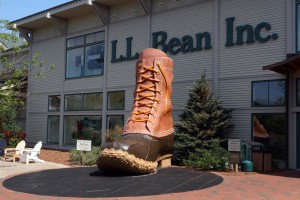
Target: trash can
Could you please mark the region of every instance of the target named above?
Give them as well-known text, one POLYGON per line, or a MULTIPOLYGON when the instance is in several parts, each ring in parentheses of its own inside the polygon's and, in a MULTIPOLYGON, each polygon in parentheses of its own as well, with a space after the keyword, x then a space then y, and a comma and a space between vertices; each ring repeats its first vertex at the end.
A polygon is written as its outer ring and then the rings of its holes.
POLYGON ((252 157, 253 167, 254 171, 263 172, 270 172, 272 169, 272 158, 271 147, 269 146, 253 145, 252 148, 252 157))
POLYGON ((6 147, 7 143, 6 139, 0 139, 0 156, 3 156, 4 154, 4 150, 6 147))

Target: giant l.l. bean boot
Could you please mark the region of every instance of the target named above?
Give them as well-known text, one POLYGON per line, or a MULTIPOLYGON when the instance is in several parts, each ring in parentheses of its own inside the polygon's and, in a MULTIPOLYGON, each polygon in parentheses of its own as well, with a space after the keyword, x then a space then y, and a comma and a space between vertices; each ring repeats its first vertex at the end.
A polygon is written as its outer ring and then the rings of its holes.
POLYGON ((173 60, 169 58, 165 53, 157 49, 148 48, 142 51, 136 64, 136 87, 134 93, 134 100, 132 112, 125 125, 123 134, 120 140, 108 143, 104 145, 97 161, 98 168, 105 171, 120 171, 131 172, 141 174, 146 174, 155 172, 159 164, 164 165, 170 165, 174 142, 173 133, 174 133, 172 117, 172 106, 171 101, 173 73, 173 60))

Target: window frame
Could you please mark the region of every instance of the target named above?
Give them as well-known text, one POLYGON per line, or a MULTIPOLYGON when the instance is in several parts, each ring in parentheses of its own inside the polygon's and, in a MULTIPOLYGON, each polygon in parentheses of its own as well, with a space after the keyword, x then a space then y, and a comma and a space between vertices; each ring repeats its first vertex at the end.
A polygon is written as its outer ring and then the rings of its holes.
MULTIPOLYGON (((47 137, 46 138, 47 144, 59 144, 59 139, 60 133, 59 131, 58 138, 58 142, 57 143, 55 142, 49 142, 49 138, 48 140, 49 134, 49 117, 53 117, 54 116, 58 117, 59 122, 60 120, 60 115, 47 115, 47 137)), ((60 128, 60 123, 59 126, 58 128, 60 128)))
POLYGON ((62 135, 63 133, 62 141, 62 145, 67 146, 73 146, 77 144, 75 143, 76 144, 71 144, 65 143, 65 129, 66 123, 65 121, 66 117, 71 116, 78 116, 82 117, 89 116, 96 117, 100 117, 101 123, 100 121, 101 127, 99 131, 100 131, 100 145, 102 141, 102 128, 103 116, 100 114, 67 114, 69 115, 64 115, 63 118, 63 128, 62 135))
POLYGON ((117 110, 121 110, 119 111, 124 110, 125 110, 126 104, 126 100, 125 102, 126 98, 126 94, 125 90, 117 90, 115 91, 108 91, 107 94, 107 102, 106 109, 110 111, 117 110), (123 92, 124 94, 124 108, 122 109, 111 109, 107 106, 109 106, 109 93, 113 93, 116 92, 114 93, 119 92, 123 92))
POLYGON ((276 79, 272 80, 266 80, 252 81, 251 84, 251 107, 282 107, 286 106, 286 97, 287 83, 286 79, 276 79), (275 82, 277 81, 284 81, 284 86, 285 84, 284 90, 285 88, 284 95, 284 104, 282 105, 270 105, 269 102, 270 101, 269 94, 269 83, 271 82, 275 82), (268 84, 268 105, 254 105, 254 98, 253 100, 254 93, 253 88, 254 90, 254 84, 256 83, 260 83, 263 82, 267 82, 268 84))
POLYGON ((286 126, 288 118, 287 120, 287 118, 286 113, 282 112, 269 113, 267 112, 254 112, 252 113, 251 114, 251 141, 254 142, 256 141, 254 141, 253 126, 253 117, 256 115, 263 115, 267 116, 278 115, 284 115, 285 117, 285 122, 284 120, 285 128, 284 134, 285 136, 285 150, 284 154, 285 158, 286 166, 288 165, 288 159, 289 161, 288 154, 289 149, 288 151, 289 146, 288 143, 289 138, 288 133, 288 127, 286 126))
POLYGON ((61 95, 49 95, 48 97, 48 112, 60 112, 61 102, 61 95), (59 104, 59 109, 57 110, 51 110, 49 109, 50 107, 50 97, 53 97, 56 96, 60 97, 60 103, 59 101, 60 106, 59 104))
POLYGON ((123 117, 123 123, 122 127, 124 128, 125 124, 125 115, 123 114, 107 114, 106 117, 105 121, 106 119, 106 129, 109 129, 110 128, 108 122, 108 117, 119 116, 119 117, 123 117))
POLYGON ((104 74, 104 59, 105 55, 103 55, 103 61, 102 59, 103 66, 102 73, 100 74, 89 75, 85 75, 85 73, 82 73, 84 74, 77 77, 67 77, 67 69, 68 65, 67 58, 68 50, 80 48, 84 47, 83 48, 83 59, 82 64, 83 62, 82 70, 85 70, 86 66, 85 67, 86 61, 86 47, 87 47, 98 44, 102 44, 104 49, 103 54, 105 54, 105 30, 101 30, 103 31, 98 31, 82 35, 66 38, 65 45, 66 49, 65 54, 65 80, 69 80, 81 78, 85 78, 99 76, 103 76, 104 74), (103 32, 104 34, 104 39, 96 42, 87 43, 86 40, 86 36, 94 34, 100 33, 103 32), (75 44, 74 46, 70 47, 68 47, 68 40, 74 39, 80 37, 84 37, 84 44, 75 46, 77 45, 75 44))
POLYGON ((68 112, 77 111, 102 111, 103 109, 103 92, 92 92, 88 93, 81 93, 69 94, 65 94, 64 97, 64 111, 70 111, 68 112), (84 95, 88 95, 86 94, 102 94, 102 109, 90 109, 88 110, 84 109, 84 95), (80 95, 82 100, 81 101, 81 109, 79 110, 67 110, 66 107, 67 103, 66 105, 66 96, 71 96, 73 95, 80 95))

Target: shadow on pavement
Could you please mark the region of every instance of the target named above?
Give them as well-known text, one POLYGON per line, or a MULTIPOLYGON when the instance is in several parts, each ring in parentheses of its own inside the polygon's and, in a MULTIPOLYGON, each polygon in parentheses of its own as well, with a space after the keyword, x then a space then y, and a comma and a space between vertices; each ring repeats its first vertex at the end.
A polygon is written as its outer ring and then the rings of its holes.
POLYGON ((273 176, 278 176, 290 178, 294 178, 299 179, 300 177, 300 170, 278 170, 274 171, 274 170, 271 172, 267 172, 262 174, 273 176))
POLYGON ((175 193, 198 190, 214 186, 223 182, 223 178, 213 173, 173 167, 158 170, 157 173, 148 175, 139 176, 120 174, 108 174, 101 171, 94 167, 82 167, 80 168, 68 168, 64 169, 48 170, 32 173, 20 175, 8 179, 3 182, 3 186, 8 189, 20 192, 46 196, 73 197, 91 198, 100 197, 120 197, 158 195, 162 194, 175 193))

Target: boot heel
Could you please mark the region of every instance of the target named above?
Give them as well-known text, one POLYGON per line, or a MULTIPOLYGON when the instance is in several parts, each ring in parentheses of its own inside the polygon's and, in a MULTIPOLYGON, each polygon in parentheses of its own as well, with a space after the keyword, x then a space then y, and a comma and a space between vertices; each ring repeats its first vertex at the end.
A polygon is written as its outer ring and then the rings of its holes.
POLYGON ((171 165, 171 158, 167 158, 167 159, 162 160, 158 162, 158 167, 160 168, 164 168, 172 166, 171 165))

